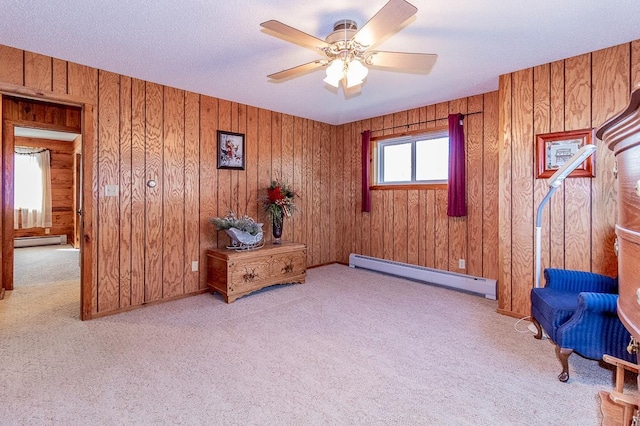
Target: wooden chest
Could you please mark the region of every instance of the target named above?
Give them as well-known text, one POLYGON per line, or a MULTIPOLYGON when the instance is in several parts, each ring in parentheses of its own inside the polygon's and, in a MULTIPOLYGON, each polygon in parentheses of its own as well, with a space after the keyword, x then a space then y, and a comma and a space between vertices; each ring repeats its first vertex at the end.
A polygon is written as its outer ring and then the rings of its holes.
POLYGON ((247 251, 238 251, 226 249, 215 249, 207 250, 207 277, 209 290, 213 293, 217 292, 221 294, 226 302, 230 303, 238 298, 268 286, 289 283, 304 283, 306 276, 306 246, 298 243, 285 243, 277 245, 266 245, 262 249, 247 251))
POLYGON ((618 253, 618 268, 619 288, 618 311, 620 319, 636 340, 640 340, 640 180, 640 114, 640 86, 637 86, 631 97, 631 101, 626 110, 613 118, 599 128, 597 134, 615 154, 617 175, 618 203, 616 230, 618 253))

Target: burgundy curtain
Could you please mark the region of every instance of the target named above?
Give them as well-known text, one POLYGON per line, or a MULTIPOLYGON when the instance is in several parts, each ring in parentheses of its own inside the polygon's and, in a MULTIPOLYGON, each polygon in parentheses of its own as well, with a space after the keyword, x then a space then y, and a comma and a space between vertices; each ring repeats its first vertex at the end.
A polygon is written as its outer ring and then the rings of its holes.
POLYGON ((448 118, 449 134, 449 168, 448 191, 448 206, 447 215, 453 217, 467 216, 466 194, 466 161, 465 150, 464 129, 462 124, 463 114, 450 114, 448 118))
POLYGON ((370 130, 367 130, 362 133, 362 189, 362 212, 370 212, 370 192, 369 188, 370 178, 370 137, 371 133, 370 130))

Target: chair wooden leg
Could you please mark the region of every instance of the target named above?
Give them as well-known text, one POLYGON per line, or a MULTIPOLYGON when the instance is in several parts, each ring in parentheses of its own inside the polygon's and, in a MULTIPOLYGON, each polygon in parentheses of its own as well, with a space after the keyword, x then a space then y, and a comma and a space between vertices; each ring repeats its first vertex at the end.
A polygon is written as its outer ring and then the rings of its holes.
POLYGON ((534 336, 535 339, 541 340, 543 335, 543 331, 541 326, 537 320, 532 315, 531 320, 532 318, 532 322, 536 328, 537 332, 534 336))
POLYGON ((561 348, 556 345, 556 353, 557 357, 561 364, 562 368, 562 372, 558 375, 558 379, 562 382, 567 382, 569 378, 569 371, 568 360, 569 356, 573 353, 573 349, 565 348, 561 348))

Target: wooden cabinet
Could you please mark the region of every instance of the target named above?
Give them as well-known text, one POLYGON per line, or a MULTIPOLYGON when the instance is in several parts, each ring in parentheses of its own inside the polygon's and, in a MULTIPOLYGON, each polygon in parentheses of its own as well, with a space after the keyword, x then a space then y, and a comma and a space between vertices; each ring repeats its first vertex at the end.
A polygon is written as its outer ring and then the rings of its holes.
MULTIPOLYGON (((617 309, 620 319, 636 341, 640 341, 640 85, 632 92, 630 102, 625 110, 602 125, 597 131, 597 137, 603 140, 615 154, 617 179, 617 223, 615 228, 618 251, 618 263, 619 295, 617 309)), ((624 375, 620 375, 620 367, 618 371, 616 383, 620 382, 609 398, 603 398, 602 408, 605 419, 610 410, 605 408, 609 399, 624 405, 624 423, 629 424, 635 407, 639 403, 638 399, 621 394, 624 375)), ((637 372, 637 368, 629 364, 632 370, 637 372)))
POLYGON ((617 216, 616 233, 618 248, 618 266, 619 288, 618 313, 624 325, 636 339, 640 341, 640 307, 638 293, 640 289, 640 117, 640 86, 632 93, 630 103, 625 110, 602 125, 597 131, 598 138, 602 139, 615 154, 617 173, 617 216))
POLYGON ((293 283, 304 283, 306 276, 306 246, 298 243, 284 243, 279 245, 267 245, 261 249, 248 251, 238 251, 227 249, 215 249, 207 250, 207 280, 210 291, 220 293, 228 304, 236 299, 265 287, 278 284, 293 283))

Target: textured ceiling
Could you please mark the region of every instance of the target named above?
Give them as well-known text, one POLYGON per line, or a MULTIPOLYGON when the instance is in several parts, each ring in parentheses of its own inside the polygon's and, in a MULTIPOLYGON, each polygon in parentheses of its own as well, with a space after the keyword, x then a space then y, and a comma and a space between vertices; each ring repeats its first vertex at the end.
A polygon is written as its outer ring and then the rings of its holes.
POLYGON ((343 19, 354 19, 360 27, 385 4, 386 0, 245 0, 155 0, 151 2, 138 0, 1 0, 0 43, 134 77, 212 96, 333 124, 343 123, 495 90, 501 74, 600 49, 640 38, 640 0, 547 0, 525 1, 503 0, 408 0, 418 8, 417 15, 395 33, 376 46, 377 50, 434 53, 440 55, 431 73, 424 75, 372 70, 358 95, 346 97, 342 90, 333 89, 323 83, 324 71, 318 70, 294 79, 277 83, 269 80, 266 75, 322 57, 313 51, 271 36, 258 25, 265 20, 275 19, 322 39, 331 32, 334 22, 343 19))

